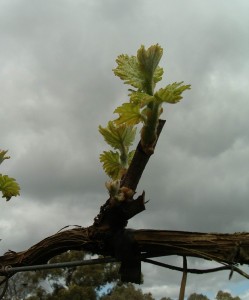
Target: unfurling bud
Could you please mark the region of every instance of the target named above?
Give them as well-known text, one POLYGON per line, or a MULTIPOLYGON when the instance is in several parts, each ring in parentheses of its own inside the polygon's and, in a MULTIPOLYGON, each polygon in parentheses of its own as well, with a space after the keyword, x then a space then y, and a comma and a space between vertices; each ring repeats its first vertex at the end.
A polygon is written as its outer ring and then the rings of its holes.
POLYGON ((135 193, 133 190, 126 187, 121 187, 120 189, 120 180, 113 180, 115 181, 110 181, 105 183, 106 187, 108 190, 110 197, 115 200, 121 202, 132 198, 135 193))
POLYGON ((110 181, 105 183, 106 187, 108 190, 111 197, 115 197, 119 192, 120 186, 120 180, 113 180, 115 181, 110 181))
POLYGON ((121 187, 120 191, 124 194, 125 198, 125 199, 129 199, 132 198, 135 193, 132 189, 129 188, 124 186, 125 187, 121 187))

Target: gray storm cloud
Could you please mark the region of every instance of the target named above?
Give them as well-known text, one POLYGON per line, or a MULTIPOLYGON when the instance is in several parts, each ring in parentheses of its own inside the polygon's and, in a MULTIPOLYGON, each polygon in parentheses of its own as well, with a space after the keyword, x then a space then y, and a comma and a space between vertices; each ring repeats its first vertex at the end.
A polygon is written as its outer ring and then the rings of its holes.
MULTIPOLYGON (((163 116, 167 121, 154 155, 151 159, 138 188, 138 193, 144 189, 149 200, 147 210, 130 222, 129 226, 135 228, 154 228, 183 230, 231 232, 249 230, 247 211, 249 174, 247 168, 249 149, 248 118, 249 112, 247 79, 249 74, 248 54, 249 50, 248 36, 249 32, 248 3, 244 1, 173 1, 167 0, 147 1, 54 1, 6 1, 0 3, 0 90, 1 148, 8 149, 12 160, 3 163, 1 172, 10 174, 20 182, 22 190, 21 197, 1 204, 0 232, 2 253, 8 249, 22 250, 69 224, 90 225, 107 195, 104 184, 108 179, 102 170, 98 158, 100 153, 107 148, 98 131, 98 125, 105 126, 116 106, 127 100, 127 87, 112 73, 117 55, 126 53, 132 56, 143 43, 146 47, 158 42, 165 50, 161 65, 165 71, 164 79, 160 86, 176 81, 183 81, 192 84, 192 90, 185 93, 183 101, 176 105, 165 105, 163 116)), ((164 296, 177 297, 180 274, 148 266, 144 266, 145 280, 144 289, 156 290, 158 299, 164 296), (153 271, 153 277, 146 277, 146 273, 153 271)), ((207 292, 215 294, 218 290, 228 288, 227 276, 218 274, 211 277, 198 277, 199 286, 203 287, 202 293, 207 292)), ((196 290, 196 276, 189 279, 189 292, 196 290)), ((173 262, 181 263, 176 257, 173 262)))

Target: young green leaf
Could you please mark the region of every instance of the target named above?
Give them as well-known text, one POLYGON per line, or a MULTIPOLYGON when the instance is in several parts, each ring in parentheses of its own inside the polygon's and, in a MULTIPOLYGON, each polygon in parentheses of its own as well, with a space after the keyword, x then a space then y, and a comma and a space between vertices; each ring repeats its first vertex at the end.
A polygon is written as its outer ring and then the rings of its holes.
POLYGON ((9 151, 7 150, 1 150, 0 148, 0 165, 5 159, 9 159, 10 157, 9 156, 5 156, 5 154, 9 151))
POLYGON ((116 123, 115 124, 119 125, 124 124, 128 126, 133 126, 143 121, 143 117, 141 113, 140 112, 140 105, 135 103, 123 103, 122 106, 117 107, 114 112, 119 114, 119 118, 114 121, 116 123))
POLYGON ((119 77, 123 80, 125 84, 128 84, 136 88, 140 91, 144 91, 151 95, 153 94, 153 90, 156 83, 162 79, 163 72, 162 68, 158 67, 158 64, 161 58, 163 53, 163 49, 157 44, 150 47, 146 50, 144 46, 141 46, 137 53, 137 57, 133 56, 123 55, 125 54, 120 55, 116 60, 118 66, 113 70, 115 75, 119 77))
POLYGON ((164 72, 163 68, 162 68, 158 66, 155 71, 153 77, 154 84, 155 84, 160 81, 162 80, 162 76, 164 72))
POLYGON ((128 84, 132 86, 141 90, 143 89, 144 79, 143 75, 139 67, 139 65, 136 57, 134 56, 130 56, 122 54, 123 55, 119 55, 116 61, 118 65, 115 69, 113 69, 115 75, 119 77, 123 80, 125 84, 128 84))
POLYGON ((165 102, 173 104, 178 102, 183 98, 181 94, 185 91, 185 90, 190 89, 190 85, 183 85, 182 86, 183 82, 176 82, 168 85, 164 88, 159 89, 155 94, 156 101, 161 102, 165 102))
POLYGON ((129 95, 130 97, 130 102, 132 103, 140 106, 140 108, 142 108, 150 102, 155 100, 155 98, 154 97, 143 92, 134 92, 129 95))
POLYGON ((103 136, 105 140, 109 145, 115 149, 117 149, 121 150, 125 147, 129 147, 133 142, 136 133, 136 129, 131 127, 132 126, 124 126, 126 125, 116 126, 113 121, 109 121, 107 127, 105 128, 99 126, 99 131, 103 136))
POLYGON ((9 201, 13 195, 14 196, 20 195, 20 187, 19 185, 14 178, 11 178, 7 176, 9 175, 4 175, 0 174, 0 191, 1 191, 3 195, 2 197, 9 201))
POLYGON ((139 66, 144 75, 147 81, 148 80, 153 80, 155 84, 156 83, 162 79, 163 70, 162 68, 158 69, 156 74, 156 78, 153 78, 155 72, 157 68, 161 58, 163 54, 163 49, 157 44, 150 47, 146 50, 144 46, 142 45, 140 49, 137 52, 137 57, 139 64, 139 66))
POLYGON ((103 165, 103 168, 107 175, 110 177, 114 180, 119 178, 120 176, 120 172, 122 169, 122 167, 120 161, 120 156, 118 152, 108 151, 109 152, 105 151, 100 155, 100 161, 103 165))

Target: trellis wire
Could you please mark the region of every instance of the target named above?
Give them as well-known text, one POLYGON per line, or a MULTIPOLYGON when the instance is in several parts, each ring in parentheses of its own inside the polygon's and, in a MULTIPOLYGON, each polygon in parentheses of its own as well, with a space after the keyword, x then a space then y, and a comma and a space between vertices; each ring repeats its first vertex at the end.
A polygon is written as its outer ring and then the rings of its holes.
MULTIPOLYGON (((7 266, 0 268, 0 276, 8 275, 8 274, 28 271, 45 270, 50 269, 63 268, 67 268, 88 265, 92 265, 106 263, 110 263, 121 262, 113 257, 104 257, 106 258, 101 258, 85 260, 81 260, 69 262, 57 263, 46 264, 27 266, 15 267, 7 266)), ((235 271, 239 273, 243 276, 249 279, 249 275, 234 266, 227 265, 222 267, 207 269, 192 269, 188 268, 188 273, 192 273, 199 274, 215 272, 220 271, 230 270, 235 268, 235 271)), ((141 261, 159 266, 170 269, 182 272, 184 268, 174 266, 160 262, 148 259, 156 256, 141 254, 141 261)), ((160 254, 155 257, 161 256, 160 254)))
POLYGON ((15 273, 29 271, 44 270, 48 269, 65 268, 75 267, 77 266, 90 265, 106 263, 110 263, 117 262, 116 258, 108 257, 107 258, 93 259, 86 260, 82 260, 70 262, 56 263, 46 264, 27 266, 15 267, 7 266, 1 269, 0 270, 0 274, 3 273, 15 273))

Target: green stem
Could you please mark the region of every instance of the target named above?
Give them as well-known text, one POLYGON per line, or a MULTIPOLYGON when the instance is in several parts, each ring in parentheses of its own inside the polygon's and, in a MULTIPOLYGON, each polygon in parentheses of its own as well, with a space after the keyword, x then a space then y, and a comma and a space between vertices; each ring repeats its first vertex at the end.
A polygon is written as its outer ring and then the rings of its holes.
POLYGON ((123 168, 127 168, 128 166, 128 152, 125 146, 123 145, 122 144, 120 151, 120 156, 121 164, 123 168))
POLYGON ((153 83, 153 74, 151 74, 150 73, 149 78, 146 79, 145 90, 145 92, 149 95, 153 96, 154 94, 154 89, 155 87, 153 83))
POLYGON ((153 148, 153 146, 157 138, 157 134, 156 133, 158 125, 160 113, 161 105, 161 103, 155 102, 154 101, 148 104, 147 120, 143 128, 142 129, 141 136, 141 140, 142 146, 145 152, 151 151, 149 149, 153 148))

